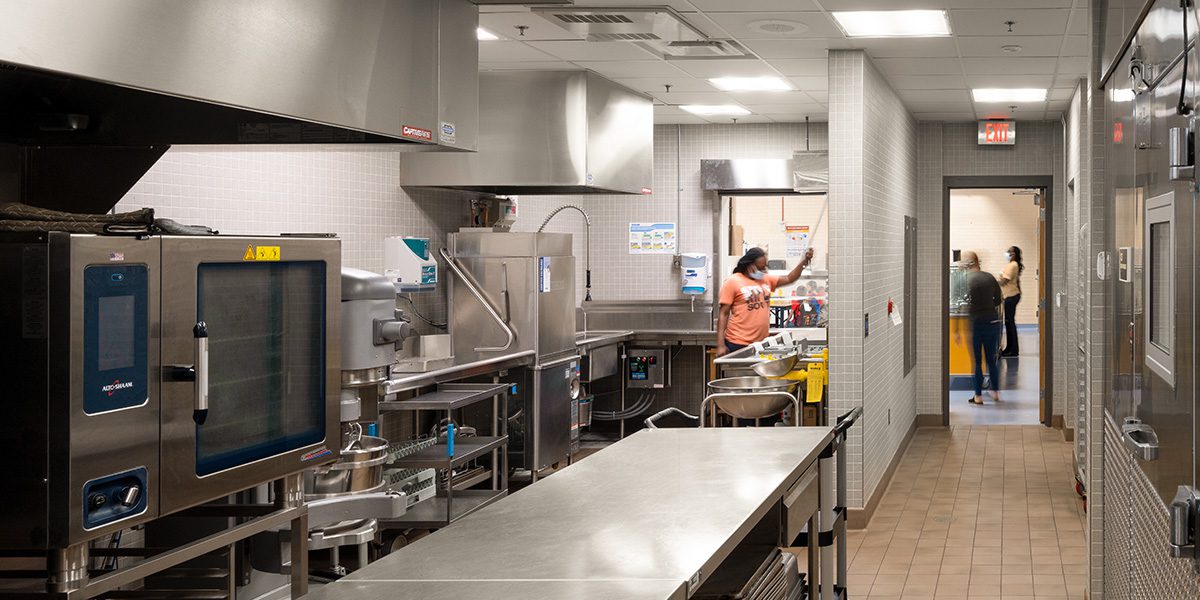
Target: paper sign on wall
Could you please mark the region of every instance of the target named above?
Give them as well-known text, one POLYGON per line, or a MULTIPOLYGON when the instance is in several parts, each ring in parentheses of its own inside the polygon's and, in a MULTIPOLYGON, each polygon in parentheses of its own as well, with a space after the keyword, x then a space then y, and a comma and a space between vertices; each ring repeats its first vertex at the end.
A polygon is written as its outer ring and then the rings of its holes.
POLYGON ((629 223, 629 243, 628 250, 629 254, 674 254, 676 250, 676 223, 629 223))
POLYGON ((809 226, 805 225, 796 226, 792 225, 785 226, 786 246, 786 256, 791 257, 799 257, 803 256, 809 246, 810 230, 809 226))

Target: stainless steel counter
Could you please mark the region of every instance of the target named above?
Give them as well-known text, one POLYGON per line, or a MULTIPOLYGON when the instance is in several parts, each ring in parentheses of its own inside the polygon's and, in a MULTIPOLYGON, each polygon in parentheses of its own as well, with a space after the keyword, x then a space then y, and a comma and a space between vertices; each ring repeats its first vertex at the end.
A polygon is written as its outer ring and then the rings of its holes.
POLYGON ((490 358, 454 365, 436 370, 418 373, 401 373, 380 385, 383 394, 390 394, 407 391, 440 383, 452 382, 470 377, 533 364, 534 350, 501 355, 490 358))
POLYGON ((577 596, 557 591, 562 586, 608 597, 674 599, 683 585, 698 576, 701 584, 809 466, 814 465, 820 450, 833 438, 830 428, 727 428, 646 430, 637 433, 513 495, 483 509, 324 588, 314 598, 375 598, 381 583, 427 582, 422 585, 397 585, 386 590, 390 598, 428 598, 423 590, 452 585, 465 592, 484 585, 488 598, 560 598, 577 596), (520 589, 509 586, 511 597, 496 591, 518 580, 520 589), (618 593, 605 585, 644 592, 618 593))
POLYGON ((391 600, 409 598, 425 600, 468 600, 472 599, 503 600, 686 600, 685 583, 670 580, 572 581, 477 580, 455 581, 343 581, 323 589, 333 588, 327 592, 314 592, 304 598, 324 598, 340 600, 391 600))

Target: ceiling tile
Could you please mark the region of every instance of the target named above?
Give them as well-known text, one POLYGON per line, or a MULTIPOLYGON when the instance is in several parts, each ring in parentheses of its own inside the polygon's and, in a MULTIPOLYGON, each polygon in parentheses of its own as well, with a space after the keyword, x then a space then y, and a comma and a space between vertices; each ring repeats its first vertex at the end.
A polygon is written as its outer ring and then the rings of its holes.
POLYGON ((958 47, 962 57, 1058 57, 1065 37, 1061 35, 1039 36, 1013 36, 965 36, 958 38, 958 47), (1015 45, 1020 46, 1021 50, 1015 53, 1004 52, 1001 48, 1008 45, 1015 45))
POLYGON ((998 75, 988 74, 978 75, 969 73, 966 77, 968 88, 1050 88, 1053 78, 1049 75, 1014 75, 1002 74, 998 75))
POLYGON ((552 23, 538 15, 526 11, 519 12, 483 13, 479 15, 479 26, 505 39, 524 41, 557 40, 582 40, 583 36, 569 31, 552 23), (517 26, 523 26, 527 28, 522 36, 517 26))
POLYGON ((745 105, 779 105, 802 104, 811 103, 810 96, 799 91, 792 92, 730 92, 726 94, 738 103, 745 105))
POLYGON ((950 10, 950 16, 954 33, 959 36, 993 36, 1008 34, 1006 21, 1014 21, 1013 35, 1061 35, 1067 33, 1067 21, 1070 10, 1060 9, 992 9, 990 10, 950 10))
POLYGON ((1060 78, 1067 77, 1081 77, 1086 76, 1090 62, 1087 57, 1068 57, 1064 58, 1060 58, 1058 62, 1058 73, 1060 78))
POLYGON ((1073 35, 1067 35, 1065 43, 1061 51, 1061 56, 1087 56, 1090 48, 1089 36, 1073 35))
POLYGON ((804 90, 805 95, 809 97, 815 103, 823 105, 828 105, 828 90, 804 90))
POLYGON ((976 120, 974 112, 953 111, 955 112, 936 112, 932 113, 916 112, 912 113, 915 119, 922 121, 967 122, 976 120))
POLYGON ((479 62, 486 62, 554 61, 556 57, 549 55, 521 42, 503 41, 485 41, 479 43, 479 62))
POLYGON ((806 117, 813 122, 828 122, 828 110, 821 111, 808 114, 793 113, 773 114, 768 114, 762 115, 770 118, 776 122, 793 123, 803 123, 806 117))
POLYGON ((544 62, 516 62, 494 63, 480 63, 479 67, 479 71, 527 70, 581 70, 581 68, 571 63, 562 61, 546 61, 544 62))
POLYGON ((529 42, 530 46, 563 60, 574 61, 610 61, 633 60, 649 60, 656 56, 631 42, 594 42, 572 41, 549 41, 547 42, 529 42))
POLYGON ((1067 110, 1069 106, 1070 102, 1068 101, 1053 101, 1047 103, 1047 110, 1052 110, 1057 112, 1061 112, 1067 110))
POLYGON ((1049 91, 1048 95, 1049 101, 1058 101, 1069 100, 1074 97, 1076 90, 1075 88, 1054 88, 1049 91))
POLYGON ((711 13, 728 12, 748 12, 795 11, 799 10, 806 11, 820 10, 812 0, 740 0, 733 2, 726 0, 689 0, 697 9, 711 13))
POLYGON ((575 63, 580 67, 592 70, 606 77, 613 78, 673 77, 681 77, 686 75, 670 63, 660 60, 650 60, 646 61, 621 61, 607 62, 579 61, 575 63))
POLYGON ((949 89, 945 90, 902 90, 897 92, 900 97, 906 102, 954 102, 969 103, 970 99, 969 92, 965 89, 949 89))
POLYGON ((962 67, 957 58, 940 58, 917 60, 893 58, 882 58, 874 61, 878 68, 884 73, 890 75, 898 74, 917 75, 956 74, 962 75, 962 67))
POLYGON ((656 118, 661 115, 663 116, 674 115, 688 115, 692 114, 685 111, 676 106, 656 104, 653 107, 654 114, 656 118))
POLYGON ((827 77, 828 71, 828 58, 808 58, 806 59, 779 59, 766 61, 784 76, 813 77, 827 77))
POLYGON ((849 48, 853 45, 847 40, 839 38, 813 39, 775 39, 747 40, 743 42, 746 47, 759 56, 767 60, 774 59, 827 58, 828 48, 849 48))
POLYGON ((671 92, 711 92, 718 91, 704 79, 700 79, 689 77, 663 77, 651 78, 618 78, 613 80, 618 83, 636 91, 647 93, 662 93, 666 91, 664 85, 671 85, 671 92))
POLYGON ((1028 74, 1033 75, 1054 74, 1058 62, 1053 58, 964 58, 962 61, 965 72, 968 76, 975 75, 1001 74, 1010 75, 1023 75, 1028 74))
POLYGON ((686 125, 701 125, 709 123, 698 116, 689 114, 679 115, 654 115, 654 124, 669 125, 677 124, 686 125))
POLYGON ((789 77, 789 79, 798 90, 807 92, 812 91, 823 91, 828 90, 828 77, 789 77))
POLYGON ((821 12, 776 12, 772 13, 754 12, 736 12, 732 13, 709 13, 708 16, 731 35, 739 39, 765 39, 822 37, 839 38, 842 34, 831 19, 821 12), (766 22, 786 24, 796 27, 793 31, 783 34, 776 34, 755 29, 758 25, 766 22))
POLYGON ((888 58, 899 57, 903 58, 924 57, 957 57, 957 51, 954 38, 950 37, 940 37, 938 38, 897 38, 857 39, 853 41, 856 46, 866 50, 872 58, 888 58))
POLYGON ((755 59, 698 59, 694 60, 678 60, 669 62, 685 72, 697 77, 708 78, 733 76, 742 77, 769 76, 776 76, 780 74, 770 66, 762 61, 755 59))
MULTIPOLYGON (((916 9, 931 9, 931 2, 927 0, 820 0, 822 7, 829 11, 860 10, 893 10, 916 9)), ((943 2, 936 2, 938 6, 943 2)))
POLYGON ((729 104, 736 104, 737 102, 729 95, 723 92, 676 92, 672 91, 671 93, 659 92, 651 92, 651 95, 656 99, 664 103, 672 105, 697 104, 706 105, 729 104))
POLYGON ((768 104, 746 105, 746 107, 756 114, 809 114, 817 112, 822 112, 828 110, 825 106, 817 104, 797 103, 788 103, 784 104, 768 104))
MULTIPOLYGON (((1005 7, 1015 8, 1071 8, 1073 0, 1004 0, 1005 7)), ((996 0, 942 0, 938 3, 952 9, 987 9, 996 6, 996 0)))
POLYGON ((931 101, 913 102, 905 101, 904 103, 910 112, 963 112, 972 110, 971 105, 969 101, 953 102, 945 102, 931 101))
POLYGON ((770 123, 776 122, 766 115, 743 115, 741 116, 716 116, 706 117, 710 123, 725 124, 730 124, 736 122, 736 124, 747 124, 770 123))
POLYGON ((576 3, 579 4, 585 4, 590 7, 604 7, 615 6, 619 7, 642 6, 649 7, 664 6, 668 6, 678 11, 683 11, 694 10, 690 0, 587 0, 587 3, 576 3))
POLYGON ((889 80, 893 88, 897 90, 914 90, 960 88, 966 88, 965 80, 961 74, 946 74, 942 75, 890 75, 889 80))
POLYGON ((976 113, 981 119, 994 119, 992 118, 1006 119, 1040 120, 1044 118, 1044 106, 1040 104, 1035 107, 1016 109, 1018 110, 1010 110, 1006 107, 1001 108, 984 106, 977 106, 976 113))

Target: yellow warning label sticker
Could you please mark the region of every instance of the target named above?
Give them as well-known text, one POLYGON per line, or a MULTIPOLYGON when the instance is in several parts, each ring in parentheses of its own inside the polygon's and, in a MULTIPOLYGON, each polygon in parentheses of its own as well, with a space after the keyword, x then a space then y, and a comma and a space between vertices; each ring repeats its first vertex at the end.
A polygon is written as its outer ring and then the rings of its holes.
POLYGON ((255 260, 260 261, 279 261, 281 258, 280 246, 257 246, 255 249, 255 260))
POLYGON ((243 261, 251 261, 255 260, 255 251, 253 245, 248 245, 245 252, 243 256, 243 261))

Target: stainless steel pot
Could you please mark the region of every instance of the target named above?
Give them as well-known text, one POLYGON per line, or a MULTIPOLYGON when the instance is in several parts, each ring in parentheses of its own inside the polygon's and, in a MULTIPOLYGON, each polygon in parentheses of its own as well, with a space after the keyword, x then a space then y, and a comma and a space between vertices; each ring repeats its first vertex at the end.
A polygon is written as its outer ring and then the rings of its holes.
POLYGON ((358 443, 340 453, 340 460, 322 469, 316 469, 305 472, 306 498, 311 500, 360 493, 378 491, 383 488, 384 465, 388 460, 388 441, 380 437, 362 436, 358 443))

